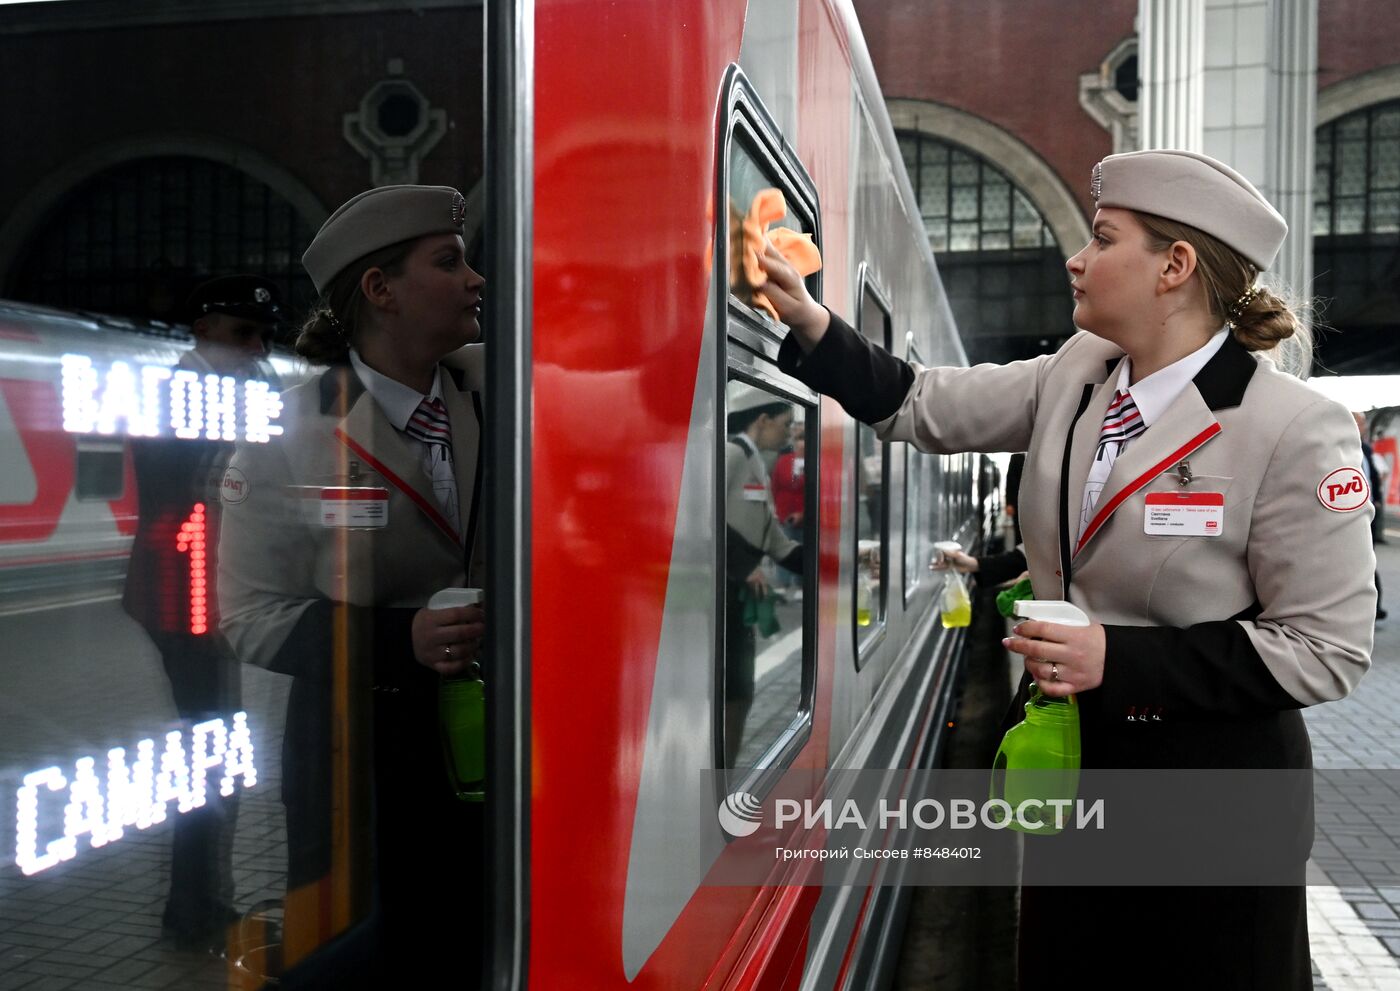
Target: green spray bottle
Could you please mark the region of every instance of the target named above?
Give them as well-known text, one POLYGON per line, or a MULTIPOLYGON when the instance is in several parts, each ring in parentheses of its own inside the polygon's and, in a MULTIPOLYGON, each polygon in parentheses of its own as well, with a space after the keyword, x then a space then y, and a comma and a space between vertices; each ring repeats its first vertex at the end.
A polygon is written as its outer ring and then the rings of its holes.
MULTIPOLYGON (((1080 764, 1080 729, 1078 705, 1074 696, 1046 697, 1036 685, 1032 689, 1030 699, 1024 704, 1025 719, 1006 733, 994 759, 990 798, 1004 800, 1013 812, 1008 827, 1033 835, 1051 835, 1061 831, 1059 823, 1068 815, 1069 805, 1077 795, 1080 764)), ((1040 620, 1068 626, 1089 626, 1090 618, 1068 601, 1023 600, 1014 603, 1014 612, 1019 619, 1040 620)))
MULTIPOLYGON (((445 765, 453 792, 461 801, 478 802, 485 800, 485 688, 478 663, 473 663, 468 674, 451 677, 443 676, 439 683, 438 700, 439 718, 445 765)), ((481 589, 451 588, 439 591, 428 601, 428 608, 435 609, 475 605, 482 602, 481 589)))

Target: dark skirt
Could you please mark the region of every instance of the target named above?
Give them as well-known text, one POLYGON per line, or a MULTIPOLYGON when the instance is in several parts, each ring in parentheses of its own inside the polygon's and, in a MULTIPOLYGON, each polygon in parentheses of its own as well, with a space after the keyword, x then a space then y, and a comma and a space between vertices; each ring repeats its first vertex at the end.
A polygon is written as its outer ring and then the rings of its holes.
POLYGON ((1312 987, 1304 885, 1281 887, 1130 887, 1022 887, 1018 949, 1018 987, 1023 991, 1089 987, 1186 988, 1216 991, 1306 991, 1312 987))

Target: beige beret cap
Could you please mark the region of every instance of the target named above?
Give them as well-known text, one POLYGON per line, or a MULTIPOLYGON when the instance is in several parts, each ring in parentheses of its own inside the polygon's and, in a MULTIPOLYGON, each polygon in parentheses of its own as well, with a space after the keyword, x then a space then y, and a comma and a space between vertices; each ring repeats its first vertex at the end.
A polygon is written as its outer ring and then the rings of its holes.
POLYGON ((1090 189, 1098 207, 1131 209, 1186 224, 1210 234, 1248 259, 1262 272, 1272 264, 1288 230, 1286 221, 1246 178, 1219 161, 1197 153, 1175 150, 1150 150, 1111 155, 1094 166, 1090 189))
POLYGON ((737 380, 731 380, 727 387, 727 414, 739 413, 761 407, 782 403, 791 404, 783 397, 756 386, 737 380))
POLYGON ((406 240, 439 233, 464 234, 466 204, 463 195, 451 186, 391 185, 365 191, 348 200, 326 220, 303 255, 302 262, 318 291, 323 293, 333 277, 356 260, 374 251, 406 240))

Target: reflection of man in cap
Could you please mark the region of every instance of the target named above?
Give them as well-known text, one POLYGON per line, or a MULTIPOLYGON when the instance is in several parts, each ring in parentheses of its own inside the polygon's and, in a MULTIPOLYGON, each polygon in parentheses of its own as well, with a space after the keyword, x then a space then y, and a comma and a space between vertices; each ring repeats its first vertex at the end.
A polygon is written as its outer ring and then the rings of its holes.
POLYGON ((268 352, 268 343, 283 315, 274 284, 268 279, 251 275, 235 275, 213 279, 198 286, 187 300, 186 308, 195 342, 195 350, 180 364, 192 370, 239 376, 252 375, 263 379, 263 360, 268 352))
POLYGON ((756 635, 754 626, 743 618, 771 593, 761 565, 766 556, 799 576, 803 571, 803 548, 785 533, 776 516, 764 452, 777 452, 788 444, 794 419, 794 404, 762 388, 734 380, 727 387, 726 504, 726 593, 725 738, 726 764, 733 766, 739 755, 754 694, 756 635))
MULTIPOLYGON (((219 491, 234 445, 229 442, 166 436, 131 439, 138 494, 139 518, 123 596, 123 608, 144 627, 160 653, 178 715, 187 725, 221 717, 227 727, 242 698, 239 667, 218 627, 217 562, 221 515, 219 491)), ((226 928, 233 919, 232 843, 237 809, 237 796, 221 797, 214 782, 207 806, 174 818, 169 896, 163 918, 163 931, 181 950, 216 951, 224 946, 226 928)), ((268 380, 267 343, 281 314, 273 284, 258 276, 228 276, 199 285, 186 304, 196 345, 181 356, 177 369, 198 374, 268 380)))

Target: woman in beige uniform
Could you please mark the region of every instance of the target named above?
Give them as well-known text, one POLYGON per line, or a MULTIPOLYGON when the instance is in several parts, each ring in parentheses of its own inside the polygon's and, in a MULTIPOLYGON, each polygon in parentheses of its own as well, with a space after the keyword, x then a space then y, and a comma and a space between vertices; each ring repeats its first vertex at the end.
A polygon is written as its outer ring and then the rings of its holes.
POLYGON ((484 280, 465 263, 463 238, 464 198, 450 187, 389 186, 359 194, 332 213, 302 258, 322 298, 296 344, 301 355, 328 368, 283 396, 282 435, 269 443, 240 445, 225 476, 219 588, 224 630, 241 660, 294 676, 283 746, 283 795, 288 814, 288 930, 320 911, 324 879, 356 855, 355 838, 372 824, 375 885, 357 956, 346 952, 336 975, 317 978, 343 987, 364 979, 472 978, 480 944, 480 875, 469 868, 480 851, 480 807, 459 802, 449 788, 439 737, 436 697, 439 676, 461 674, 475 661, 485 628, 481 607, 426 610, 428 599, 444 587, 481 586, 480 521, 481 386, 479 356, 460 349, 476 340, 484 280), (367 810, 355 800, 364 734, 354 715, 370 713, 371 801, 367 810), (333 812, 349 819, 333 831, 333 812))
MULTIPOLYGON (((1026 672, 1048 696, 1078 695, 1084 768, 1309 768, 1310 750, 1300 708, 1346 696, 1369 666, 1374 614, 1373 557, 1358 432, 1347 411, 1266 360, 1271 350, 1300 331, 1296 317, 1255 277, 1272 263, 1287 231, 1283 220, 1247 180, 1220 162, 1189 152, 1153 151, 1110 156, 1093 169, 1092 192, 1097 204, 1091 242, 1067 262, 1079 332, 1054 354, 1001 366, 925 369, 894 359, 814 302, 776 252, 768 252, 766 293, 793 331, 782 344, 780 365, 889 438, 935 452, 1028 450, 1019 505, 1025 552, 1037 598, 1072 600, 1095 621, 1085 629, 1028 621, 1007 644, 1025 657, 1026 672), (1174 493, 1189 493, 1200 510, 1189 520, 1170 511, 1174 493)), ((1284 989, 1311 987, 1301 854, 1294 854, 1290 888, 1022 889, 1021 987, 1090 986, 1093 975, 1135 986, 1284 989)))

